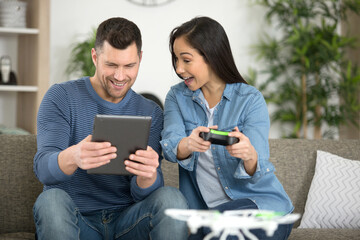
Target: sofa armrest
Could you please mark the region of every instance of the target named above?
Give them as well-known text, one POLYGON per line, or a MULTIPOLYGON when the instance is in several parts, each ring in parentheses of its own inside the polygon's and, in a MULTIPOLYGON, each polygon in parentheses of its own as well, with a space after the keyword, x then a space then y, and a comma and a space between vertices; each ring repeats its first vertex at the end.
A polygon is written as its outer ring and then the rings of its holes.
POLYGON ((36 135, 0 135, 0 204, 0 234, 7 233, 26 232, 35 233, 35 228, 32 211, 33 205, 37 197, 42 192, 42 185, 35 176, 33 169, 33 158, 36 152, 36 135))

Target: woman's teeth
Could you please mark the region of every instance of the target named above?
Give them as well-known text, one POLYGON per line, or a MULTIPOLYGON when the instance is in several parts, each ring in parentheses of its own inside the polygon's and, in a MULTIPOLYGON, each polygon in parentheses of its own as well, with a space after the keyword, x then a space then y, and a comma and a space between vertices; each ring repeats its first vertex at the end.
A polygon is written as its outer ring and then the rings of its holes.
POLYGON ((183 79, 186 83, 190 82, 193 78, 192 77, 188 77, 183 79))

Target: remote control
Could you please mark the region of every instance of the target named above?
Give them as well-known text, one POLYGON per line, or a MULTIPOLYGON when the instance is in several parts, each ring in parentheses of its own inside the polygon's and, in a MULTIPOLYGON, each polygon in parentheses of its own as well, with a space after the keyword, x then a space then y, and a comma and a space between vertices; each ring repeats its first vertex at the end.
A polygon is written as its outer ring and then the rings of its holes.
POLYGON ((234 144, 235 143, 239 142, 239 139, 235 137, 230 137, 228 136, 229 132, 214 130, 215 129, 210 129, 210 132, 201 132, 200 135, 205 141, 209 141, 213 144, 221 145, 225 146, 234 144))

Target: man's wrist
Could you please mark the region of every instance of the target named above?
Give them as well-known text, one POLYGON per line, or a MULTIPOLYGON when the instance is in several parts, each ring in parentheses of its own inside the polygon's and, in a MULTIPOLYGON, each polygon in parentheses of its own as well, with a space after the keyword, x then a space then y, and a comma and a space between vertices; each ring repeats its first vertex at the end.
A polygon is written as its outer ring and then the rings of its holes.
POLYGON ((142 188, 147 188, 153 185, 155 182, 157 178, 157 174, 155 174, 155 176, 151 178, 147 178, 139 176, 137 176, 136 182, 139 187, 142 188))
POLYGON ((67 175, 71 175, 76 171, 78 167, 75 162, 71 159, 71 157, 69 153, 71 147, 68 148, 60 152, 58 156, 58 163, 61 170, 67 175))

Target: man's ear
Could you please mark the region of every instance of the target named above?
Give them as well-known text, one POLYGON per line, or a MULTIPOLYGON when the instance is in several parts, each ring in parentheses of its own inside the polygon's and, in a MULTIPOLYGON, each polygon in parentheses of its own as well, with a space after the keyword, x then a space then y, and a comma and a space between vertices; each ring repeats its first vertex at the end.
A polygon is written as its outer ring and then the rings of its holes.
POLYGON ((97 56, 95 48, 92 48, 91 51, 92 60, 95 67, 98 66, 96 64, 97 60, 97 56))

